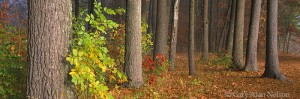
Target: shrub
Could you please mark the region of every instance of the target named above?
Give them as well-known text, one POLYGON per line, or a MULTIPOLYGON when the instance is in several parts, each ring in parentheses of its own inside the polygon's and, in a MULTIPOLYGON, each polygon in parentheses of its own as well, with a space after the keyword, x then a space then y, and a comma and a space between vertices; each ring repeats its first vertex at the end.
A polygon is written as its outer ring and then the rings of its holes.
POLYGON ((151 59, 153 58, 149 56, 145 56, 143 63, 142 63, 144 68, 143 68, 146 75, 146 79, 147 83, 151 85, 152 84, 156 84, 158 79, 158 77, 162 76, 161 73, 166 72, 170 69, 169 68, 168 66, 169 66, 168 62, 167 62, 165 57, 162 55, 157 55, 155 58, 155 60, 151 59))
POLYGON ((25 31, 27 29, 19 29, 19 31, 16 31, 16 28, 12 26, 6 26, 8 27, 4 27, 0 28, 0 69, 0 98, 18 98, 25 97, 26 85, 26 63, 27 65, 26 56, 26 35, 27 35, 25 31))
MULTIPOLYGON (((117 13, 121 13, 125 11, 120 9, 114 10, 105 7, 103 8, 100 3, 94 2, 95 8, 95 16, 92 14, 87 14, 85 19, 81 18, 75 19, 75 23, 73 29, 72 51, 65 60, 69 61, 72 66, 74 66, 70 73, 68 73, 72 76, 72 81, 76 87, 77 95, 78 93, 79 98, 99 97, 100 98, 113 98, 111 94, 107 91, 109 90, 108 83, 112 84, 121 83, 127 81, 126 76, 120 71, 116 68, 116 64, 114 59, 112 59, 109 53, 107 46, 107 42, 105 37, 110 31, 114 31, 118 29, 120 25, 110 20, 106 19, 104 13, 111 15, 116 15, 117 13), (85 30, 85 22, 88 22, 92 28, 91 30, 85 30), (120 10, 122 12, 116 12, 120 10)), ((86 12, 84 11, 80 13, 82 15, 86 12)))

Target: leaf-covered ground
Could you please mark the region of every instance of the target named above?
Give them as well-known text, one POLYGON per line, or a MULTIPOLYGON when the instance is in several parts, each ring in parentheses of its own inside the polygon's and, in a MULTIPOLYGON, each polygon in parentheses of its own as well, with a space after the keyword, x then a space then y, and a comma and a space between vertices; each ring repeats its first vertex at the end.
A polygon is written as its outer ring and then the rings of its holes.
MULTIPOLYGON (((135 89, 121 88, 117 90, 112 90, 113 95, 117 98, 163 98, 161 99, 170 98, 189 98, 193 99, 200 98, 231 98, 235 97, 262 98, 291 98, 296 99, 300 94, 300 57, 289 55, 280 55, 280 66, 282 71, 289 80, 291 80, 290 82, 264 78, 260 78, 264 70, 264 58, 259 58, 259 65, 260 69, 259 72, 252 72, 234 71, 228 70, 226 66, 206 65, 200 64, 199 55, 197 55, 196 67, 197 71, 197 76, 188 76, 188 67, 187 54, 179 54, 177 58, 175 71, 164 74, 163 78, 158 79, 158 83, 154 85, 149 85, 145 84, 144 88, 135 89)), ((217 56, 211 55, 211 59, 213 59, 217 56)))

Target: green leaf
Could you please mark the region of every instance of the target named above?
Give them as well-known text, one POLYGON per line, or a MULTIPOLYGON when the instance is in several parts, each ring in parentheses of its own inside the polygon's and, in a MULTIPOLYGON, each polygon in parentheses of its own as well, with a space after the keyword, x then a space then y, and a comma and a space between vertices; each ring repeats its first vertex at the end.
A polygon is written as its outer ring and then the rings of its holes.
POLYGON ((78 41, 78 45, 82 45, 83 41, 81 39, 78 41))
POLYGON ((84 31, 85 31, 85 26, 81 26, 81 30, 84 31))
POLYGON ((94 20, 94 16, 95 15, 91 14, 91 19, 94 20))
POLYGON ((74 56, 77 56, 78 54, 78 50, 77 49, 73 49, 72 52, 74 56))
POLYGON ((86 22, 90 21, 90 17, 87 13, 86 16, 85 20, 86 22))
POLYGON ((103 26, 99 26, 96 28, 102 32, 106 31, 105 30, 105 27, 103 26))

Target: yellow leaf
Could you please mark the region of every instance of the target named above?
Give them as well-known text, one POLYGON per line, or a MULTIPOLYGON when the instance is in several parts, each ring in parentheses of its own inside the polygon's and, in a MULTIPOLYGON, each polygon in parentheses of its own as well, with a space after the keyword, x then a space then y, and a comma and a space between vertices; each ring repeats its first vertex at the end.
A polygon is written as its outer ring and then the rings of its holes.
POLYGON ((73 76, 76 75, 76 72, 75 72, 71 71, 73 72, 68 73, 73 76))
POLYGON ((79 51, 79 54, 78 52, 79 57, 83 56, 84 52, 83 51, 79 51))
POLYGON ((102 68, 102 72, 106 72, 107 68, 108 67, 104 66, 102 68))

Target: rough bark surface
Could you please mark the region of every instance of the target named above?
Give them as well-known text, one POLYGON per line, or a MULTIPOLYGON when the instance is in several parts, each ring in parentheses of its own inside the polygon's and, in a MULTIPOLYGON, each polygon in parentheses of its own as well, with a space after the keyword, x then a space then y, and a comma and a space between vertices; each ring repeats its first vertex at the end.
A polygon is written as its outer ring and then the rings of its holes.
POLYGON ((194 37, 195 17, 195 0, 190 0, 190 22, 189 22, 190 24, 189 29, 190 27, 189 38, 189 45, 188 50, 189 66, 189 75, 195 75, 196 73, 195 67, 194 56, 195 48, 194 41, 195 43, 194 37))
POLYGON ((238 0, 232 0, 231 15, 230 24, 228 36, 226 48, 227 52, 227 54, 232 55, 233 43, 234 32, 235 24, 235 19, 236 15, 235 17, 236 13, 236 1, 238 0))
POLYGON ((126 85, 127 87, 131 87, 138 88, 142 86, 143 86, 142 69, 142 56, 141 37, 142 37, 141 30, 141 0, 127 0, 127 7, 126 12, 127 10, 126 17, 127 15, 126 21, 126 25, 125 50, 125 72, 128 78, 128 82, 129 81, 126 85))
POLYGON ((261 6, 262 0, 252 0, 252 9, 251 7, 252 12, 251 13, 250 28, 248 36, 247 46, 246 57, 246 64, 244 70, 247 71, 258 71, 257 58, 257 48, 258 40, 259 26, 260 18, 261 6))
POLYGON ((266 42, 266 57, 265 70, 262 76, 263 77, 268 78, 272 78, 282 80, 286 80, 286 78, 281 72, 279 66, 278 54, 277 45, 277 33, 278 19, 277 21, 278 15, 278 0, 268 0, 267 3, 267 25, 266 42))
POLYGON ((171 44, 170 55, 170 64, 171 62, 170 67, 171 71, 174 71, 175 69, 176 52, 177 39, 178 23, 179 16, 178 18, 179 12, 179 8, 180 0, 175 0, 174 9, 173 25, 172 30, 171 44))
POLYGON ((75 98, 74 93, 71 89, 70 80, 67 79, 69 70, 68 66, 65 60, 69 46, 69 41, 71 25, 71 10, 72 8, 70 0, 29 0, 29 24, 28 53, 28 64, 27 93, 27 98, 32 99, 64 99, 75 98))
POLYGON ((168 1, 166 0, 158 0, 158 5, 157 22, 157 28, 156 28, 157 30, 155 34, 155 46, 154 44, 155 48, 154 47, 155 51, 155 52, 154 56, 159 55, 157 54, 162 55, 164 55, 162 56, 167 57, 168 49, 168 30, 169 20, 169 16, 167 12, 168 7, 167 4, 168 6, 168 1))
POLYGON ((209 33, 208 35, 209 31, 209 27, 208 12, 208 0, 204 0, 204 30, 203 45, 203 53, 202 60, 204 61, 208 60, 209 56, 209 33))
POLYGON ((243 69, 244 68, 243 61, 243 42, 244 26, 244 21, 245 5, 245 0, 237 0, 237 6, 236 10, 237 10, 236 14, 235 29, 234 35, 233 50, 233 64, 235 68, 243 69))

